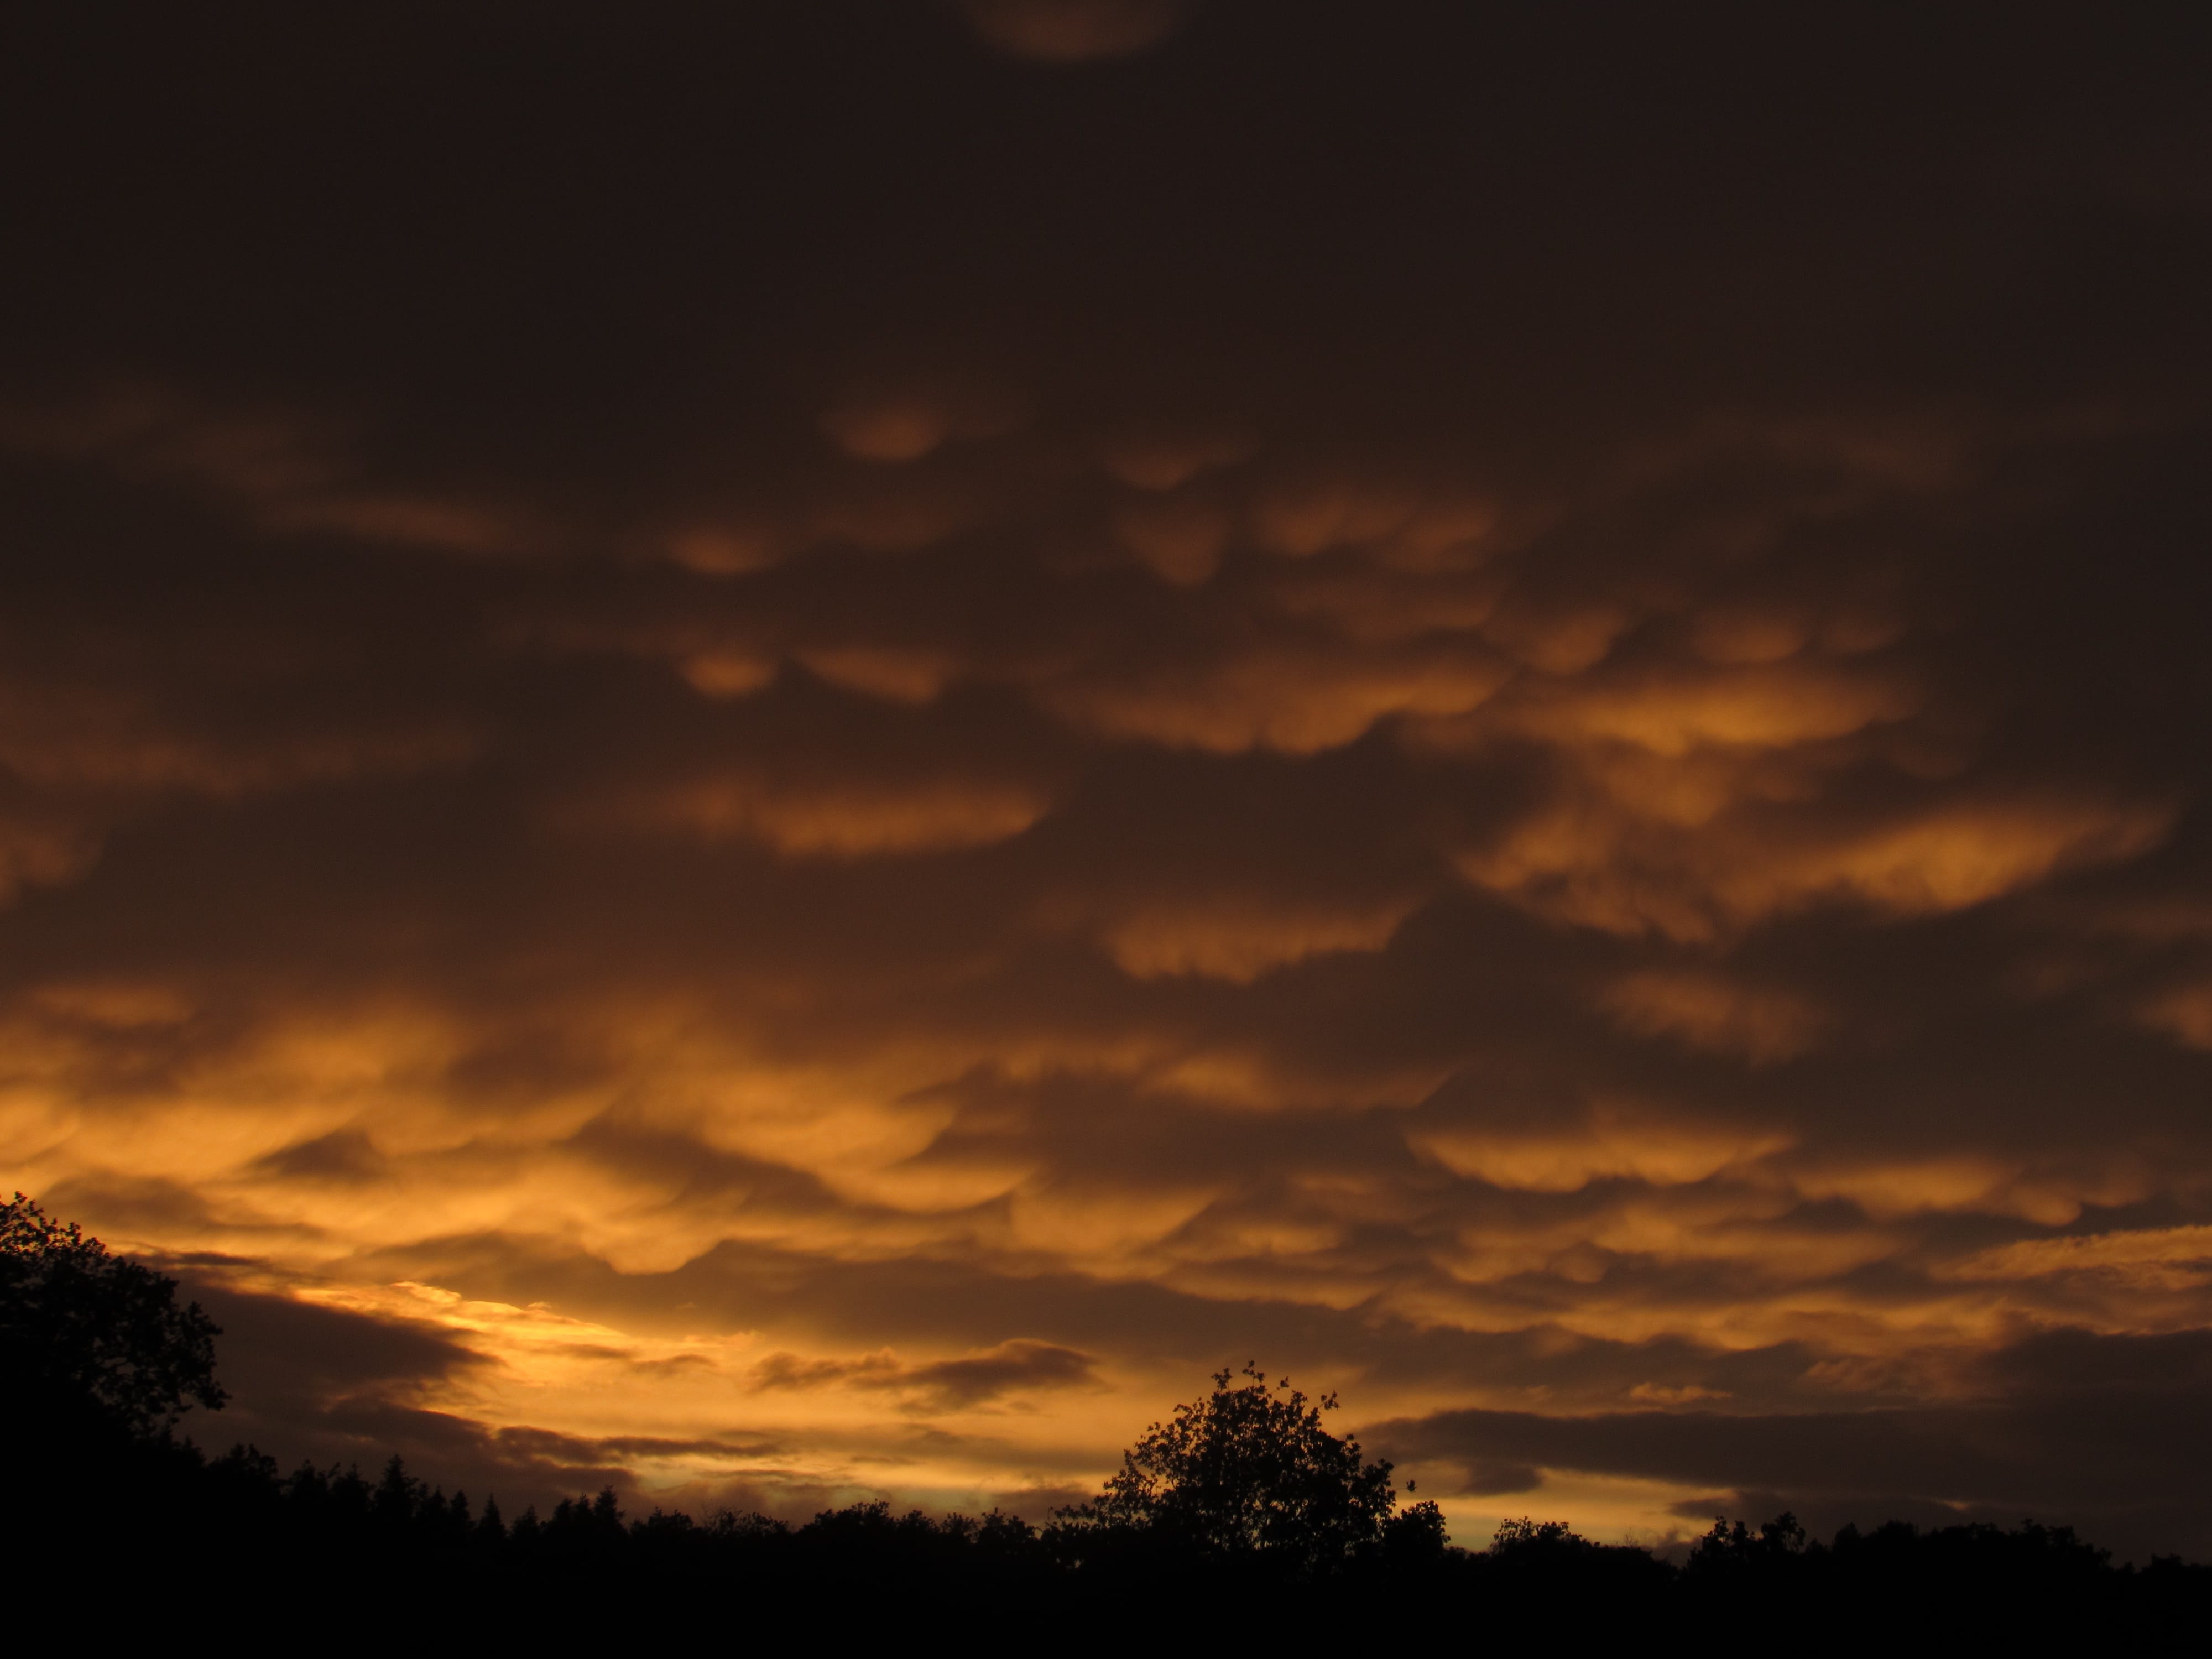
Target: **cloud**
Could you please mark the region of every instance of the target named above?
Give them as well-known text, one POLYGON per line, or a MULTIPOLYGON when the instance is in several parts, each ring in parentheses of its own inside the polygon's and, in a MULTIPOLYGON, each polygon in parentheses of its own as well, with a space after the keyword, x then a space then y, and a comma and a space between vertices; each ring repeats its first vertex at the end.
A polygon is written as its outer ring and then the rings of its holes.
POLYGON ((1141 912, 1114 925, 1107 935, 1108 949, 1124 970, 1141 979, 1194 973, 1247 984, 1267 971, 1326 951, 1382 950, 1406 914, 1405 905, 1332 914, 1287 913, 1279 905, 1255 906, 1243 910, 1201 903, 1187 908, 1170 907, 1141 912))
POLYGON ((757 838, 782 853, 803 856, 848 857, 931 852, 988 845, 1023 833, 1043 817, 1050 803, 1039 793, 1018 786, 953 781, 897 787, 827 785, 805 786, 734 778, 699 781, 635 804, 627 815, 635 822, 717 840, 738 836, 757 838))
POLYGON ((1139 675, 1102 674, 1056 684, 1047 694, 1051 708, 1079 724, 1110 736, 1227 753, 1262 747, 1293 754, 1309 754, 1352 743, 1388 716, 1403 714, 1459 714, 1479 706, 1496 690, 1504 676, 1487 657, 1445 648, 1361 653, 1284 644, 1242 651, 1218 660, 1164 667, 1139 675))
POLYGON ((942 692, 957 665, 947 654, 922 648, 857 645, 841 647, 819 647, 799 651, 798 659, 819 678, 839 687, 902 702, 927 702, 942 692))
POLYGON ((0 411, 0 443, 36 454, 100 459, 126 473, 209 493, 238 509, 263 531, 273 534, 332 534, 359 541, 469 556, 507 555, 520 550, 543 534, 542 527, 494 503, 367 482, 368 469, 331 424, 285 411, 216 409, 155 386, 99 393, 61 407, 19 406, 0 411))
POLYGON ((961 0, 963 14, 980 38, 994 48, 1011 56, 1048 64, 1068 64, 1127 57, 1157 46, 1177 30, 1188 9, 1187 0, 961 0))
POLYGON ((1948 1277, 2013 1280, 2058 1276, 2111 1277, 2131 1286, 2168 1291, 2194 1291, 2212 1281, 2212 1227, 2193 1225, 2024 1240, 1993 1248, 1946 1267, 1948 1277))
MULTIPOLYGON (((1668 757, 1680 757, 1703 745, 1773 749, 1844 737, 1881 721, 1899 720, 1915 711, 1917 702, 1906 688, 1871 677, 1761 666, 1700 672, 1673 678, 1617 677, 1612 684, 1529 702, 1520 713, 1521 723, 1572 744, 1623 743, 1668 757)), ((1561 625, 1538 647, 1554 672, 1577 674, 1594 665, 1598 624, 1590 623, 1592 643, 1583 644, 1572 624, 1561 625)))
POLYGON ((1409 1136, 1412 1145, 1457 1174, 1501 1187, 1543 1191, 1575 1191, 1595 1181, 1624 1176, 1661 1186, 1696 1183, 1786 1148, 1793 1138, 1771 1127, 1705 1123, 1647 1111, 1628 1103, 1595 1103, 1579 1111, 1541 1114, 1534 1121, 1416 1129, 1409 1136))
POLYGON ((1140 502, 1124 507, 1116 520, 1116 532, 1132 553, 1165 582, 1187 587, 1206 582, 1218 567, 1231 527, 1229 517, 1222 508, 1200 501, 1172 501, 1164 503, 1140 502))
POLYGON ((1628 975, 1608 988, 1602 998, 1608 1011, 1624 1028, 1647 1036, 1668 1036, 1694 1048, 1741 1054, 1755 1065, 1790 1058, 1814 1047, 1832 1022, 1817 1006, 1782 989, 1732 983, 1723 977, 1692 971, 1646 970, 1628 975))
POLYGON ((903 1369, 895 1357, 886 1351, 849 1360, 819 1358, 809 1360, 787 1352, 767 1355, 753 1370, 755 1386, 764 1389, 811 1389, 832 1382, 882 1385, 883 1381, 903 1376, 903 1369))
POLYGON ((461 52, 297 7, 246 39, 153 19, 125 50, 66 41, 8 88, 28 126, 111 137, 40 155, 1 282, 14 374, 0 458, 0 1179, 238 1302, 236 1433, 286 1459, 409 1458, 503 1499, 611 1481, 640 1504, 1063 1501, 1220 1364, 1256 1357, 1374 1423, 1433 1424, 1462 1537, 1508 1503, 1611 1536, 1662 1536, 1708 1500, 2106 1523, 2166 1549, 2203 1536, 2203 1503, 2151 1468, 2138 1510, 2094 1484, 2094 1438, 2137 1472, 2130 1367, 2182 1451, 2212 1195, 2203 986, 2212 982, 2203 542, 2200 202, 2172 187, 2207 137, 2192 53, 2126 42, 2132 72, 2059 107, 2023 94, 2114 45, 2100 20, 2009 31, 1999 75, 1978 33, 1831 34, 1782 94, 1741 29, 1458 7, 996 5, 692 8, 652 30, 566 20, 461 52))
POLYGON ((191 1291, 223 1328, 222 1377, 241 1402, 261 1414, 325 1409, 336 1399, 357 1395, 364 1389, 410 1391, 483 1365, 485 1359, 446 1330, 425 1322, 400 1322, 215 1283, 190 1285, 191 1291))
MULTIPOLYGON (((1750 1493, 1832 1527, 1848 1517, 1865 1527, 1909 1503, 1923 1515, 2074 1515, 2136 1551, 2192 1506, 2191 1487, 2204 1474, 2194 1438, 2176 1431, 2203 1403, 2207 1383, 2203 1337, 2098 1339, 2055 1331, 1991 1357, 1990 1375, 2007 1379, 1999 1398, 1917 1407, 1773 1415, 1686 1409, 1552 1417, 1511 1412, 1458 1412, 1372 1426, 1370 1443, 1434 1472, 1424 1482, 1451 1480, 1443 1468, 1457 1463, 1459 1490, 1475 1495, 1532 1488, 1499 1484, 1498 1470, 1571 1470, 1674 1482, 1705 1492, 1725 1488, 1731 1507, 1750 1493)), ((1686 1498, 1680 1512, 1702 1517, 1714 1498, 1686 1498)))
POLYGON ((2160 806, 2092 799, 1951 799, 1854 824, 1840 813, 1791 811, 1787 799, 1730 807, 1724 781, 1679 802, 1637 800, 1628 792, 1638 773, 1632 769, 1595 791, 1516 824, 1496 842, 1464 853, 1460 866, 1469 880, 1562 921, 1622 933, 1654 933, 1683 941, 1706 939, 1796 911, 1840 902, 1897 916, 1938 915, 1977 907, 2075 868, 2129 860, 2154 848, 2168 834, 2172 815, 2160 806))
POLYGON ((40 817, 0 815, 0 905, 12 900, 27 886, 64 884, 88 870, 97 857, 98 840, 86 830, 40 817))
POLYGON ((915 1364, 903 1363, 887 1350, 845 1360, 829 1358, 805 1359, 786 1352, 769 1355, 752 1371, 755 1385, 764 1389, 816 1389, 829 1384, 896 1393, 907 1396, 909 1410, 947 1413, 994 1405, 1009 1396, 1044 1389, 1099 1386, 1093 1358, 1073 1349, 1027 1339, 1015 1339, 962 1357, 915 1364))
POLYGON ((2143 1024, 2166 1032, 2185 1045, 2200 1049, 2212 1049, 2212 985, 2190 985, 2163 994, 2149 1002, 2138 1015, 2143 1024))
POLYGON ((1116 434, 1100 441, 1097 451, 1101 464, 1114 478, 1133 489, 1155 492, 1173 490, 1202 474, 1245 460, 1259 448, 1257 439, 1237 423, 1167 422, 1116 434))

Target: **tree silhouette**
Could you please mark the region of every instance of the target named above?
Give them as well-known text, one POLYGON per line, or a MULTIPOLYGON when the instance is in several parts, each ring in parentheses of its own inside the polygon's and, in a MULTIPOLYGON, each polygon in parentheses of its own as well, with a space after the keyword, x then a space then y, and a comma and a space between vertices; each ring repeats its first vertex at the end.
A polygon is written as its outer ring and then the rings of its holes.
POLYGON ((1504 1519, 1486 1551, 1450 1548, 1434 1503, 1397 1506, 1389 1466, 1322 1426, 1334 1398, 1316 1400, 1249 1365, 1147 1430, 1094 1500, 1059 1512, 1042 1534, 1015 1516, 898 1513, 880 1498, 821 1512, 800 1524, 757 1513, 626 1516, 612 1487, 507 1517, 416 1476, 395 1454, 372 1479, 354 1466, 301 1464, 290 1474, 252 1445, 216 1458, 166 1432, 190 1404, 216 1406, 211 1322, 158 1272, 118 1259, 20 1196, 0 1209, 0 1566, 25 1585, 75 1581, 97 1559, 155 1640, 174 1640, 174 1613, 251 1564, 272 1616, 307 1629, 332 1611, 503 1642, 625 1636, 647 1606, 662 1627, 721 1640, 734 1607, 754 1626, 811 1639, 826 1608, 908 1640, 918 1629, 1119 1627, 1133 1606, 1158 1629, 1208 1629, 1296 1648, 1371 1643, 1382 1628, 1463 1641, 1470 1608, 1509 1638, 1687 1644, 1803 1628, 1856 1649, 1913 1629, 1960 1647, 1999 1637, 2033 1651, 2063 1640, 2094 1651, 2199 1651, 2212 1603, 2212 1569, 2162 1557, 2138 1571, 2059 1526, 1846 1527, 1824 1545, 1786 1513, 1759 1526, 1719 1521, 1680 1565, 1638 1547, 1589 1540, 1559 1521, 1504 1519))
POLYGON ((1285 1379, 1272 1387, 1255 1363, 1247 1365, 1237 1387, 1226 1369, 1214 1375, 1211 1395, 1176 1407, 1171 1419, 1151 1425, 1095 1500, 1056 1511, 1049 1539, 1077 1561, 1140 1544, 1208 1561, 1256 1563, 1293 1574, 1323 1573, 1380 1550, 1395 1528, 1414 1552, 1443 1546, 1441 1515, 1431 1503, 1397 1516, 1389 1462, 1365 1462, 1357 1441, 1334 1437, 1322 1426, 1322 1413, 1337 1408, 1333 1394, 1312 1402, 1285 1379))
POLYGON ((213 1340, 221 1331, 196 1303, 178 1305, 175 1281, 144 1266, 115 1256, 74 1223, 64 1227, 20 1192, 0 1209, 0 1367, 9 1408, 62 1430, 106 1425, 143 1439, 165 1434, 192 1404, 219 1410, 228 1397, 215 1379, 213 1340))
POLYGON ((1589 1547, 1588 1541, 1565 1522, 1555 1521, 1538 1522, 1525 1516, 1502 1518, 1495 1531, 1489 1552, 1494 1557, 1504 1558, 1542 1553, 1565 1553, 1589 1547))

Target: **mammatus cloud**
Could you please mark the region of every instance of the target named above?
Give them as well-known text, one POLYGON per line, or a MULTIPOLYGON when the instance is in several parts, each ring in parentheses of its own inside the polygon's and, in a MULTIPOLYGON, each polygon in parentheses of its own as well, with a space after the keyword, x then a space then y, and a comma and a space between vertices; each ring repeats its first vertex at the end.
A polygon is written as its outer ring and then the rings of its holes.
POLYGON ((1044 816, 1047 800, 1018 787, 933 782, 908 790, 865 786, 792 787, 744 778, 709 778, 679 786, 661 797, 625 803, 624 811, 637 822, 714 841, 735 837, 753 837, 785 854, 848 857, 907 851, 927 851, 985 845, 1019 834, 1044 816))
POLYGON ((2130 1550, 2208 1548, 2188 1451, 2204 1316, 2212 882, 2203 821, 2202 204, 2171 180, 2202 143, 2201 76, 2185 50, 2118 104, 2021 97, 2088 49, 2021 24, 1996 73, 1982 35, 1832 38, 1780 82, 1755 33, 1425 8, 1039 4, 697 9, 663 33, 545 26, 426 50, 405 31, 355 38, 312 9, 222 47, 161 20, 44 53, 1 104, 41 131, 107 131, 20 179, 27 253, 1 270, 20 365, 0 432, 0 1182, 190 1274, 225 1319, 238 1417, 205 1429, 328 1462, 402 1450, 431 1478, 520 1500, 603 1481, 663 1503, 1063 1503, 1218 1365, 1255 1357, 1380 1425, 1473 1542, 1508 1508, 1649 1539, 1699 1526, 1711 1505, 2074 1521, 2130 1550))
POLYGON ((23 888, 34 884, 55 884, 70 881, 83 872, 96 857, 96 842, 82 828, 52 819, 41 812, 0 819, 0 904, 13 899, 23 888))
POLYGON ((1091 1358, 1073 1349, 1031 1340, 1015 1340, 968 1356, 908 1365, 884 1351, 848 1360, 827 1358, 806 1359, 783 1352, 768 1355, 753 1370, 755 1386, 763 1389, 816 1389, 838 1384, 908 1395, 915 1412, 941 1412, 985 1404, 1016 1389, 1053 1389, 1097 1383, 1091 1358))
POLYGON ((489 556, 519 552, 546 532, 507 509, 430 489, 392 490, 373 481, 373 466, 351 444, 343 424, 277 409, 226 408, 183 397, 162 386, 139 385, 84 392, 60 404, 0 406, 0 439, 18 451, 64 458, 98 457, 125 475, 167 482, 211 501, 269 532, 333 536, 381 545, 415 546, 451 554, 489 556))
POLYGON ((1791 1058, 1817 1046, 1831 1019, 1820 1007, 1781 989, 1735 982, 1708 973, 1647 970, 1629 975, 1607 989, 1604 1000, 1608 1010, 1624 1028, 1643 1036, 1668 1035, 1694 1049, 1741 1055, 1756 1064, 1791 1058))
MULTIPOLYGON (((253 1264, 252 1294, 453 1344, 449 1362, 388 1381, 262 1383, 271 1434, 328 1450, 385 1433, 520 1492, 580 1474, 788 1505, 883 1490, 959 1502, 1063 1486, 1110 1458, 1096 1401, 1135 1422, 1212 1355, 1222 1310, 1392 1411, 1522 1425, 1465 1455, 1462 1506, 1545 1491, 1616 1528, 1666 1528, 1711 1490, 1794 1490, 1795 1474, 1553 1447, 1561 1424, 1952 1409, 1965 1366, 2026 1320, 2118 1337, 2191 1329, 2192 1228, 2101 1224, 2195 1189, 2059 1106, 2030 1041, 1976 1087, 2027 1091, 2002 1134, 1887 1103, 1953 1071, 1944 1018, 2026 1030, 2006 939, 2072 935, 2006 903, 2148 859, 2178 833, 2171 789, 2069 761, 1998 775, 1909 627, 1869 632, 1818 575, 1764 606, 1683 561, 1663 601, 1601 562, 1563 605, 1537 579, 1576 542, 1573 513, 1492 488, 1480 513, 1442 484, 1323 491, 1291 513, 1259 438, 1106 468, 1036 434, 999 433, 993 458, 851 453, 759 495, 762 518, 793 527, 772 559, 639 558, 627 532, 580 566, 506 566, 393 712, 336 696, 319 665, 390 648, 281 579, 264 635, 187 605, 162 619, 171 650, 100 686, 33 652, 16 675, 61 720, 20 723, 9 755, 27 803, 104 827, 115 853, 24 868, 77 905, 173 881, 162 823, 208 821, 191 856, 210 896, 262 834, 284 838, 306 914, 184 911, 12 984, 6 1152, 29 1183, 128 1241, 253 1264), (854 544, 825 502, 884 465, 961 468, 962 522, 901 550, 854 544), (932 1261, 985 1307, 1042 1274, 1106 1297, 949 1327, 933 1297, 876 1301, 870 1274, 932 1261), (1130 502, 1170 500, 1202 474, 1218 528, 1203 577, 1130 540, 1130 502), (1427 1330, 1528 1344, 1474 1388, 1413 1358, 1427 1330), (198 641, 223 638, 246 685, 300 688, 301 714, 226 700, 198 641), (1970 973, 1921 977, 1916 942, 1987 912, 1970 973), (1578 1352, 1671 1352, 1659 1374, 1629 1359, 1547 1415, 1578 1352), (453 871, 447 834, 410 827, 410 790, 484 848, 453 871), (1742 1352, 1790 1356, 1756 1378, 1727 1374, 1742 1352), (795 1274, 844 1288, 786 1301, 795 1274), (560 685, 533 708, 500 687, 560 685)), ((2188 1031, 2171 989, 2145 1013, 2081 1006, 2100 1042, 2188 1031)), ((156 506, 188 486, 100 454, 63 459, 156 506)), ((237 557, 301 532, 247 521, 237 557)))

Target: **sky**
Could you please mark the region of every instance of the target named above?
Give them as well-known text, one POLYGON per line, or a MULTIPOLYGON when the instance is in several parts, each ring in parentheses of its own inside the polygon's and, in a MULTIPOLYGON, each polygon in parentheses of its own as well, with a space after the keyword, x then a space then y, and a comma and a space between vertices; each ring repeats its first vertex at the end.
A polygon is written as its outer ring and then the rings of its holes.
POLYGON ((324 1464, 385 1457, 508 1507, 613 1483, 630 1504, 805 1513, 861 1498, 1043 1517, 1095 1486, 1146 1424, 1248 1358, 1317 1393, 1477 1547, 1505 1515, 1661 1543, 1731 1516, 2070 1522, 2124 1555, 2212 1554, 2212 125, 2206 20, 2188 9, 1560 7, 1410 0, 752 0, 742 5, 11 6, 1 24, 0 1184, 179 1275, 220 1321, 230 1408, 189 1431, 324 1464))

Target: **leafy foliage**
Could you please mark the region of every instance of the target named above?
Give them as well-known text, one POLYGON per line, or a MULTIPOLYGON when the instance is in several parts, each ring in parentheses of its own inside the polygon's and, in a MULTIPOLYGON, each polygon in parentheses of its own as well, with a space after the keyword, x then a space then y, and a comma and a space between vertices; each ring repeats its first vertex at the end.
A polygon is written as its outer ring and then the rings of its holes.
POLYGON ((192 1404, 219 1410, 228 1397, 215 1379, 214 1339, 221 1331, 196 1303, 178 1305, 175 1281, 140 1264, 112 1255, 75 1224, 61 1225, 20 1192, 0 1209, 0 1364, 4 1364, 9 1410, 54 1418, 101 1417, 135 1437, 157 1436, 168 1431, 192 1404))
POLYGON ((1689 1558, 1691 1570, 1704 1572, 1741 1571, 1752 1567, 1786 1562, 1804 1553, 1808 1536, 1793 1514, 1786 1512, 1752 1530, 1741 1518, 1731 1523, 1724 1517, 1717 1517, 1711 1530, 1699 1540, 1689 1558))
POLYGON ((1507 1558, 1544 1553, 1570 1553, 1590 1547, 1589 1542, 1563 1522, 1553 1521, 1539 1522, 1527 1516, 1501 1520, 1494 1533, 1490 1552, 1494 1557, 1507 1558))
MULTIPOLYGON (((1322 1413, 1338 1406, 1333 1394, 1312 1402, 1285 1379, 1272 1387, 1256 1364, 1247 1364, 1239 1386, 1227 1368, 1213 1376, 1213 1390, 1205 1400, 1177 1406, 1170 1419, 1152 1425, 1095 1500, 1058 1511, 1052 1539, 1078 1559, 1133 1537, 1213 1560, 1256 1559, 1292 1573, 1328 1571, 1383 1546, 1397 1500, 1388 1462, 1366 1463, 1357 1442, 1333 1436, 1322 1426, 1322 1413)), ((1403 1535, 1414 1547, 1430 1533, 1442 1547, 1442 1519, 1433 1504, 1424 1504, 1403 1535)))

